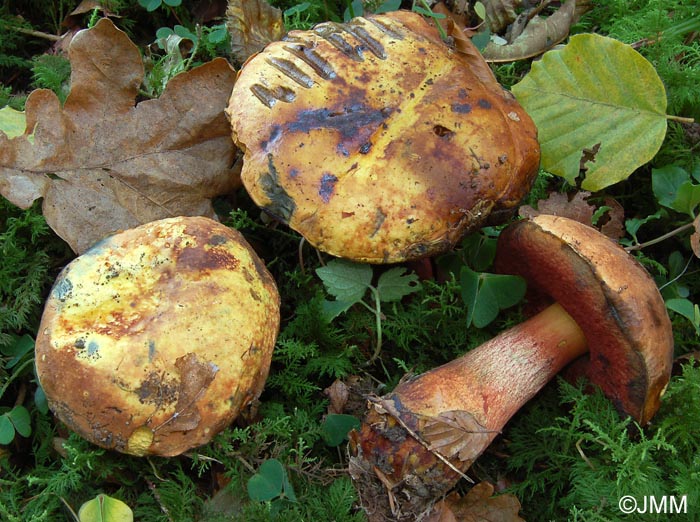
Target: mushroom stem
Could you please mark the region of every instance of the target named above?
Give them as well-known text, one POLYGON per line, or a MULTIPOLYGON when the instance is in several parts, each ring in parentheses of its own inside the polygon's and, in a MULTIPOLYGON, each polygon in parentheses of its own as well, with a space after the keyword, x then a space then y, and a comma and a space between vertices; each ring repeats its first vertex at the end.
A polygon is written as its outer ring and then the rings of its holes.
POLYGON ((566 365, 587 351, 587 344, 583 332, 567 312, 558 304, 553 304, 545 310, 490 340, 461 357, 429 371, 420 377, 401 384, 393 392, 401 397, 402 404, 415 413, 437 417, 441 412, 454 410, 467 411, 485 428, 490 432, 489 443, 511 417, 566 365))
POLYGON ((420 478, 422 487, 434 494, 441 494, 451 487, 460 473, 465 472, 498 434, 509 419, 566 365, 587 351, 587 343, 583 332, 571 316, 558 304, 553 304, 538 314, 492 339, 459 358, 399 384, 392 393, 376 403, 377 407, 371 409, 359 433, 354 432, 351 439, 352 449, 380 471, 386 483, 399 484, 412 475, 420 478), (398 425, 410 430, 411 437, 397 436, 398 425))

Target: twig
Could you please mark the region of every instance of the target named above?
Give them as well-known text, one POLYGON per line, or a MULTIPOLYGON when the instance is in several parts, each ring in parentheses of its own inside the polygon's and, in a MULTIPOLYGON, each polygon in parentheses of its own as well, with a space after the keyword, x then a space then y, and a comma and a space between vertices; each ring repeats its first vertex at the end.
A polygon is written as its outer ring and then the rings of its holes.
POLYGON ((31 36, 37 37, 56 42, 61 40, 63 36, 60 36, 31 29, 24 28, 22 27, 12 26, 12 29, 20 33, 25 34, 31 36))
POLYGON ((663 235, 649 241, 628 247, 624 249, 629 252, 640 250, 649 246, 656 244, 676 235, 686 230, 690 229, 694 227, 694 223, 690 222, 683 225, 663 235))

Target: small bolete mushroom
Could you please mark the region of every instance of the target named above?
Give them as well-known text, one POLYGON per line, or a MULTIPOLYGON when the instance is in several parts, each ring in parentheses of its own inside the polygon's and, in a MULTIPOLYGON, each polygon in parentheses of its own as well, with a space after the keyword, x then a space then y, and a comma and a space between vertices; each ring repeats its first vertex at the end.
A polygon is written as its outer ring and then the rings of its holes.
POLYGON ((502 88, 476 49, 468 55, 455 51, 442 42, 436 29, 415 13, 401 11, 339 23, 327 22, 307 31, 291 31, 282 42, 274 42, 246 62, 239 73, 227 110, 235 142, 244 152, 242 181, 255 203, 303 235, 314 247, 337 256, 370 263, 390 263, 430 256, 451 249, 466 233, 509 216, 530 189, 538 170, 540 154, 534 123, 509 92, 502 88))
POLYGON ((359 432, 350 434, 355 464, 375 472, 386 485, 408 488, 414 497, 432 497, 445 493, 500 432, 508 420, 549 381, 572 360, 608 396, 623 414, 628 414, 644 426, 656 412, 670 376, 673 350, 672 329, 663 300, 651 276, 617 244, 591 227, 567 218, 543 215, 513 224, 504 230, 499 239, 495 265, 499 271, 525 276, 535 301, 552 303, 538 314, 457 359, 421 375, 404 380, 387 396, 374 400, 359 432))
POLYGON ((259 396, 266 380, 279 325, 279 296, 273 278, 240 233, 211 219, 200 217, 176 217, 148 223, 106 238, 67 265, 56 280, 45 307, 36 342, 36 372, 51 409, 66 425, 93 444, 131 454, 173 456, 207 442, 259 396))

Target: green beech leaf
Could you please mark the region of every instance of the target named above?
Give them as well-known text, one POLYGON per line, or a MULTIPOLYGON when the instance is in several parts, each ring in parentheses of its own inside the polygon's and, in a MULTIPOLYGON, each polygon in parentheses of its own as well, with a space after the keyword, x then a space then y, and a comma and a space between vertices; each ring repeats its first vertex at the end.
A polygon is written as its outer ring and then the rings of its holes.
POLYGON ((315 270, 317 274, 321 279, 329 294, 333 295, 339 300, 349 302, 356 302, 362 299, 371 283, 373 273, 371 267, 365 264, 355 263, 340 259, 334 259, 328 263, 325 267, 321 267, 315 270))
POLYGON ((667 128, 666 112, 667 102, 664 86, 653 66, 630 46, 611 38, 593 34, 579 34, 571 37, 570 43, 561 50, 548 51, 539 62, 533 62, 531 72, 511 89, 518 100, 536 123, 542 151, 542 167, 574 184, 582 165, 586 170, 582 188, 591 191, 597 191, 627 178, 635 169, 651 160, 662 144, 667 128))
POLYGON ((377 284, 377 289, 381 301, 385 302, 400 301, 403 297, 419 290, 421 286, 417 274, 405 274, 407 268, 401 267, 395 267, 384 272, 379 278, 377 284))
POLYGON ((526 288, 525 280, 517 276, 483 273, 475 272, 466 266, 461 269, 460 277, 462 297, 468 308, 467 319, 467 328, 471 325, 481 328, 493 321, 501 310, 517 304, 524 296, 526 288))
POLYGON ((120 500, 108 496, 103 494, 98 494, 96 498, 84 503, 81 507, 78 513, 79 522, 133 522, 133 513, 129 506, 120 500))
POLYGON ((332 446, 337 446, 343 443, 347 438, 349 432, 353 429, 358 429, 361 424, 358 418, 351 415, 343 414, 328 414, 321 425, 322 432, 322 436, 327 445, 332 446))

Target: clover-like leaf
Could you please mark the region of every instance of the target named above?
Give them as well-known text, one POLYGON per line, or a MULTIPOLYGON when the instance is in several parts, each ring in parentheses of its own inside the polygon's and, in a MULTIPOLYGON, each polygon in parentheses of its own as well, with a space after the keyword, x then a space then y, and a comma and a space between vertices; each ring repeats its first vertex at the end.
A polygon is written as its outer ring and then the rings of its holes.
POLYGON ((468 308, 467 319, 467 328, 472 324, 479 328, 486 326, 496 318, 500 310, 507 308, 516 304, 524 297, 526 289, 525 281, 521 277, 515 276, 475 272, 464 265, 460 273, 461 291, 462 297, 468 308))
POLYGON ((635 169, 651 160, 659 149, 666 133, 667 123, 666 109, 667 103, 664 85, 652 65, 630 46, 611 38, 593 34, 581 34, 572 37, 569 43, 561 50, 547 52, 539 62, 533 63, 531 72, 512 89, 518 100, 536 123, 542 154, 542 168, 574 183, 581 170, 586 171, 581 187, 590 191, 597 191, 627 178, 635 169))
POLYGON ((16 205, 27 209, 36 199, 43 198, 43 213, 52 229, 81 254, 94 242, 116 231, 166 217, 185 215, 215 216, 210 198, 233 191, 240 183, 240 177, 232 167, 236 152, 224 112, 235 78, 235 72, 225 59, 217 59, 173 78, 160 98, 135 104, 145 70, 138 48, 107 19, 102 19, 93 28, 79 32, 70 43, 71 89, 63 107, 54 93, 43 89, 32 91, 26 102, 26 132, 11 139, 0 132, 0 193, 16 205))

